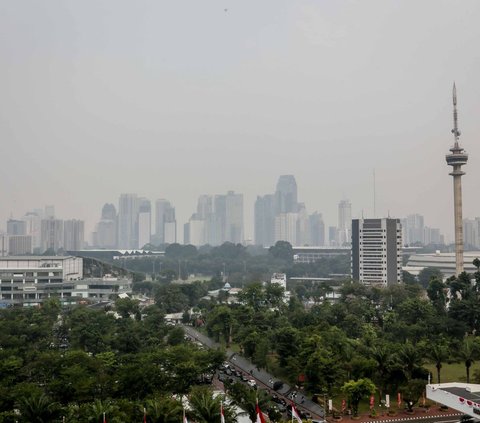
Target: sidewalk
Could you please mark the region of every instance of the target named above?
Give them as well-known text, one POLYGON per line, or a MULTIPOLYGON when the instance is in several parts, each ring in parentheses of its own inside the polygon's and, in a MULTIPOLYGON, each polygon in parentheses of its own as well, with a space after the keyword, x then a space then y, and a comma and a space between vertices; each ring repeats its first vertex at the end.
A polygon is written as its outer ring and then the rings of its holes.
POLYGON ((437 418, 440 419, 455 417, 459 417, 463 414, 455 410, 451 409, 444 411, 440 411, 440 406, 436 406, 426 409, 419 407, 414 407, 412 415, 403 410, 399 411, 393 416, 389 416, 385 413, 383 416, 380 412, 375 418, 370 417, 368 413, 360 414, 358 418, 354 418, 350 416, 342 416, 341 420, 332 418, 331 416, 326 417, 326 421, 330 423, 337 422, 373 422, 377 423, 386 422, 391 423, 395 422, 418 421, 437 418))

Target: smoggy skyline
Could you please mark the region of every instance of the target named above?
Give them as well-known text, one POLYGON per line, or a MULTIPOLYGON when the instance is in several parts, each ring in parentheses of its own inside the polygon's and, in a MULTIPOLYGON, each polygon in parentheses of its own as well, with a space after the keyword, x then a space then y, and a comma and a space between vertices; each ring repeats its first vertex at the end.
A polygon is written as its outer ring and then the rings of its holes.
POLYGON ((352 217, 373 216, 373 168, 376 175, 376 215, 402 217, 412 213, 423 214, 429 227, 440 227, 450 241, 453 233, 453 187, 445 157, 453 142, 451 89, 456 80, 462 145, 470 155, 463 183, 464 218, 480 216, 476 183, 480 178, 479 156, 480 60, 478 52, 480 3, 473 1, 458 2, 435 0, 420 2, 367 1, 286 1, 278 0, 150 2, 53 0, 42 2, 0 2, 0 136, 2 147, 0 222, 33 208, 55 203, 57 216, 85 219, 87 237, 98 220, 104 202, 117 204, 120 193, 134 192, 149 199, 168 198, 176 208, 179 229, 195 209, 198 195, 235 191, 244 194, 246 238, 253 238, 253 206, 256 196, 273 192, 280 174, 296 175, 299 201, 305 202, 309 211, 321 211, 327 226, 337 223, 337 203, 345 197, 352 201, 352 217))

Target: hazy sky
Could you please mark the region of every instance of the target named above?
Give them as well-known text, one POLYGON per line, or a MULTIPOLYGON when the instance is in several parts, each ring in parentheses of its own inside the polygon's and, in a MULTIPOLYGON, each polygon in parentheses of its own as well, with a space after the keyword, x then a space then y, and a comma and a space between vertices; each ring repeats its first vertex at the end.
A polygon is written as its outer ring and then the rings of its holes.
POLYGON ((461 141, 470 156, 463 181, 464 217, 480 216, 480 143, 480 2, 473 0, 453 1, 225 0, 42 0, 0 0, 0 137, 3 153, 0 168, 0 229, 10 214, 18 218, 29 209, 55 203, 58 217, 85 219, 90 233, 105 202, 118 203, 119 193, 134 192, 152 199, 167 198, 176 206, 179 229, 195 209, 198 195, 234 190, 245 194, 246 236, 253 237, 253 203, 257 195, 273 192, 279 174, 295 174, 301 199, 309 212, 322 211, 327 225, 336 224, 338 200, 350 198, 354 217, 373 215, 372 172, 375 167, 377 184, 377 215, 403 216, 415 212, 424 214, 427 225, 441 228, 450 238, 453 231, 452 181, 444 158, 452 142, 451 90, 454 79, 457 84, 461 141))

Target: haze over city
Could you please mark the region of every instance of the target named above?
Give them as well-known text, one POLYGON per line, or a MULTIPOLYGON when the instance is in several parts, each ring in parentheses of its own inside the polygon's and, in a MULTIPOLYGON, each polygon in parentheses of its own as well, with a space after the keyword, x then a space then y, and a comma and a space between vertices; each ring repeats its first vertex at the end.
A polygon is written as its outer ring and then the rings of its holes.
POLYGON ((294 174, 297 180, 299 201, 305 202, 309 212, 321 211, 327 226, 337 224, 337 202, 347 197, 352 203, 352 217, 373 216, 373 168, 376 173, 377 215, 399 217, 421 212, 431 227, 439 227, 450 241, 453 235, 452 183, 445 157, 453 141, 451 87, 456 80, 462 145, 471 156, 463 180, 463 217, 478 217, 479 204, 476 183, 479 179, 480 94, 478 45, 480 4, 473 1, 440 1, 406 2, 218 1, 150 2, 100 1, 0 2, 0 135, 3 145, 0 221, 21 216, 30 209, 54 203, 58 217, 85 219, 87 240, 106 202, 117 204, 120 193, 134 192, 149 199, 168 198, 176 208, 179 230, 195 209, 199 194, 225 193, 231 189, 244 194, 245 239, 253 239, 253 206, 256 196, 273 192, 279 175, 294 174))

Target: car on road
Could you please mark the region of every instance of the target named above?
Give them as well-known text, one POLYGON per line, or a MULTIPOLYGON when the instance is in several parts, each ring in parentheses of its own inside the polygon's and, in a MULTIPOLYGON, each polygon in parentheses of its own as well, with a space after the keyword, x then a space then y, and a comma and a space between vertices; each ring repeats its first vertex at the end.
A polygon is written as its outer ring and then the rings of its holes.
POLYGON ((247 381, 248 386, 250 386, 252 388, 256 388, 257 384, 255 380, 251 379, 247 381))

